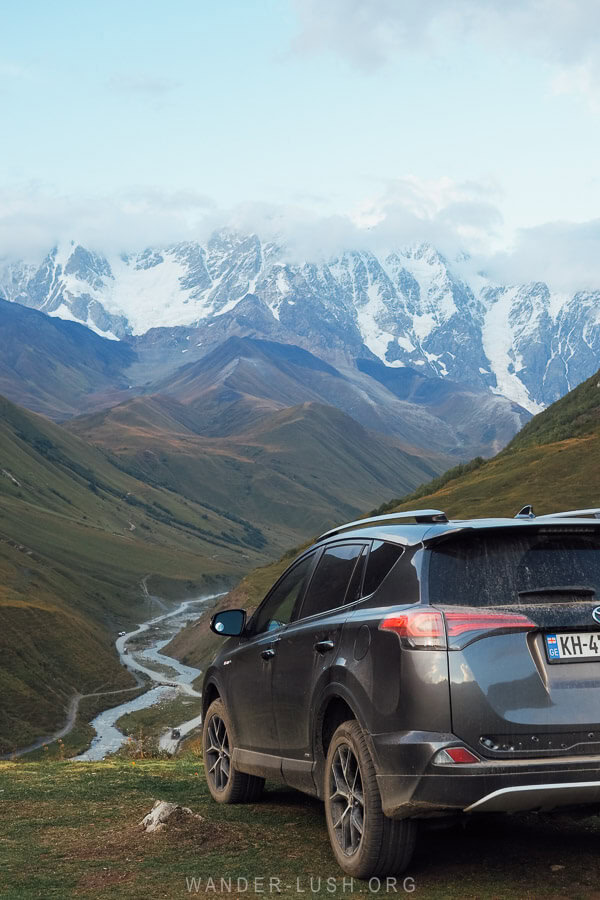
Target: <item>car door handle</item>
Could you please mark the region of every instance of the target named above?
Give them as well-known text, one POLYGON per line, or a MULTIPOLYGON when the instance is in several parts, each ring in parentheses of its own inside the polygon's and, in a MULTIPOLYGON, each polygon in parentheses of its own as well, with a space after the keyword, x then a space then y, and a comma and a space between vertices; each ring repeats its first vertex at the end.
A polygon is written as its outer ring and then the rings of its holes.
POLYGON ((268 660, 274 657, 275 655, 275 651, 273 648, 270 648, 266 649, 261 652, 261 656, 264 660, 268 660))
POLYGON ((334 641, 330 640, 322 640, 314 643, 314 648, 317 652, 321 653, 325 653, 330 651, 334 649, 334 641))

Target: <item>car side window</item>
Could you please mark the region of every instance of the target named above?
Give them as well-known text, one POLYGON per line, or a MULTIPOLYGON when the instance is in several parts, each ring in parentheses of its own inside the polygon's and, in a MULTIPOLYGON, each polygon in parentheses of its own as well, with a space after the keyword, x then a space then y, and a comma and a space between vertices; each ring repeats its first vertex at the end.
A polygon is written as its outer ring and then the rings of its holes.
POLYGON ((342 606, 346 601, 347 591, 357 566, 360 563, 364 548, 364 544, 343 544, 330 547, 323 552, 311 581, 299 617, 304 618, 342 606))
POLYGON ((395 544, 388 543, 381 541, 374 541, 370 551, 367 563, 362 594, 367 597, 374 592, 381 584, 397 561, 402 555, 404 551, 402 547, 395 544))
POLYGON ((275 587, 255 613, 250 624, 250 630, 253 635, 260 634, 278 629, 290 622, 296 603, 302 592, 314 562, 315 554, 313 553, 299 561, 281 580, 275 587))

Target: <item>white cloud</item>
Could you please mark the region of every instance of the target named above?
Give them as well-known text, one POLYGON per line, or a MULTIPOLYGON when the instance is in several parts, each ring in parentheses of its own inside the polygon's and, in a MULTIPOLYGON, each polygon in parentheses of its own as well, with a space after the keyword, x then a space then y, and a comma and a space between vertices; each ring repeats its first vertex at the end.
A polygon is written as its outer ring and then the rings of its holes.
POLYGON ((213 230, 223 227, 259 234, 263 240, 273 240, 287 248, 291 258, 306 260, 328 259, 348 249, 368 249, 380 253, 409 243, 429 241, 450 257, 466 249, 471 252, 488 251, 502 222, 501 214, 492 201, 494 189, 479 183, 458 184, 448 178, 429 180, 407 177, 388 183, 378 195, 368 198, 349 213, 323 215, 303 206, 248 203, 226 210, 217 208, 209 197, 194 190, 167 191, 141 186, 109 196, 75 197, 55 194, 38 184, 25 184, 17 188, 0 190, 0 256, 37 258, 57 242, 74 239, 99 251, 118 252, 192 239, 205 241, 213 230))
POLYGON ((451 48, 457 41, 469 39, 504 52, 523 52, 541 59, 554 66, 559 88, 587 92, 591 84, 596 93, 600 85, 600 67, 597 62, 600 49, 600 4, 595 0, 425 0, 295 0, 300 29, 294 45, 302 52, 332 50, 353 63, 367 69, 378 67, 400 55, 420 50, 435 53, 451 48), (590 84, 581 79, 581 71, 591 76, 590 84), (570 78, 570 74, 579 72, 579 77, 570 78))
POLYGON ((494 187, 479 183, 459 184, 448 178, 430 180, 408 177, 390 182, 381 193, 365 200, 349 213, 324 215, 301 206, 250 203, 241 205, 227 211, 215 209, 203 220, 197 233, 202 241, 212 231, 225 225, 244 233, 255 232, 265 241, 273 241, 286 249, 286 257, 292 262, 328 260, 347 250, 356 249, 382 254, 409 244, 429 242, 450 258, 466 251, 475 255, 482 253, 488 258, 491 249, 499 244, 498 231, 502 223, 501 213, 491 200, 496 192, 494 187))
POLYGON ((172 192, 140 187, 109 196, 73 196, 57 194, 37 183, 30 183, 10 188, 0 189, 0 257, 11 257, 36 259, 57 243, 72 239, 98 250, 119 252, 129 248, 133 250, 192 238, 199 221, 203 220, 212 206, 211 199, 193 190, 172 192))
POLYGON ((457 183, 448 178, 429 180, 408 177, 388 183, 381 193, 364 201, 348 214, 322 215, 305 207, 249 203, 227 210, 217 208, 210 198, 194 190, 169 192, 150 187, 138 187, 112 196, 75 198, 53 193, 39 184, 25 184, 17 188, 0 190, 0 258, 39 260, 54 244, 73 239, 100 252, 111 253, 163 246, 183 239, 205 242, 213 231, 224 227, 259 235, 263 241, 273 240, 285 248, 290 262, 328 260, 349 249, 369 250, 379 255, 414 243, 429 242, 451 260, 468 253, 471 261, 462 265, 464 273, 482 271, 495 282, 503 284, 545 281, 555 291, 600 290, 600 219, 582 223, 556 222, 518 231, 509 249, 503 249, 502 216, 497 201, 499 193, 495 185, 477 182, 457 183))
POLYGON ((558 95, 577 94, 581 96, 587 101, 594 112, 600 111, 600 59, 596 58, 587 60, 580 64, 569 67, 562 67, 556 73, 552 81, 553 92, 558 95))
POLYGON ((483 263, 487 274, 495 281, 502 283, 520 283, 532 281, 545 281, 553 290, 570 293, 580 290, 600 290, 600 219, 582 223, 556 222, 518 231, 512 249, 494 255, 483 263))

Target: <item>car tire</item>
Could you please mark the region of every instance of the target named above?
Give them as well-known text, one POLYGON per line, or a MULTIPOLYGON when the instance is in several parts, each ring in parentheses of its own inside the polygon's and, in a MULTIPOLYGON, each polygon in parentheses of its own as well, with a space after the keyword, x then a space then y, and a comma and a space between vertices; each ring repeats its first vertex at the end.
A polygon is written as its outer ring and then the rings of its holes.
POLYGON ((349 720, 340 725, 334 733, 327 754, 324 779, 325 811, 330 842, 338 864, 348 875, 360 879, 400 874, 412 859, 416 838, 416 824, 412 819, 393 820, 384 815, 374 766, 363 731, 355 720, 349 720))
POLYGON ((259 799, 264 787, 265 779, 240 772, 233 765, 232 758, 235 745, 230 717, 222 700, 218 698, 211 703, 207 711, 203 727, 203 755, 206 781, 212 798, 220 803, 228 804, 254 802, 259 799))

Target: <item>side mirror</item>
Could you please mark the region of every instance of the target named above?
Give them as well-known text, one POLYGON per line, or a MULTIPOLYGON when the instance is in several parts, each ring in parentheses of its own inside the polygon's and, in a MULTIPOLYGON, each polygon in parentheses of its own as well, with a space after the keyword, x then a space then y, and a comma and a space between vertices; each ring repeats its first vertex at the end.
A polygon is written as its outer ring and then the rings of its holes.
POLYGON ((226 610, 217 613, 212 617, 210 625, 211 630, 220 636, 238 636, 242 634, 244 630, 246 622, 246 611, 238 609, 226 610))

